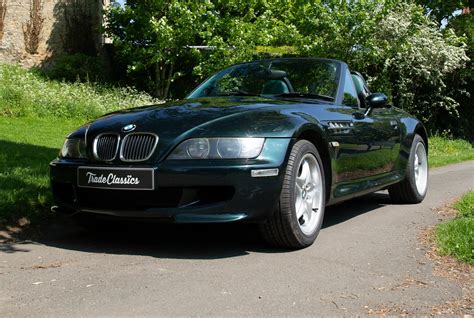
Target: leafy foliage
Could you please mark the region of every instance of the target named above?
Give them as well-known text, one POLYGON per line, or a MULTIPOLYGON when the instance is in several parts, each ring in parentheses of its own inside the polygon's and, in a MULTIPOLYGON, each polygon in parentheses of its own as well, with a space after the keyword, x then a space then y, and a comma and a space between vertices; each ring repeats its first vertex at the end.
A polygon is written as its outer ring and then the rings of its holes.
POLYGON ((460 104, 458 111, 460 115, 456 117, 444 112, 437 118, 433 125, 441 131, 448 131, 454 135, 463 137, 469 140, 474 140, 474 125, 472 125, 472 120, 474 116, 473 98, 474 94, 474 66, 473 62, 474 58, 474 14, 458 16, 452 19, 446 28, 453 31, 458 35, 463 36, 467 46, 467 54, 470 60, 464 68, 450 74, 447 79, 446 83, 448 95, 460 104))
POLYGON ((177 65, 184 59, 191 58, 194 52, 186 47, 190 44, 200 45, 203 39, 209 37, 212 33, 213 15, 210 11, 210 2, 184 1, 173 0, 169 1, 152 1, 130 0, 125 7, 114 7, 108 13, 108 24, 106 30, 114 38, 120 60, 127 65, 127 73, 133 76, 137 74, 142 77, 144 73, 147 79, 154 84, 151 88, 156 96, 167 98, 171 82, 181 75, 177 65))
POLYGON ((71 82, 103 82, 108 79, 105 64, 101 58, 95 56, 91 56, 79 53, 73 54, 65 54, 59 57, 50 68, 40 71, 45 74, 48 78, 62 81, 63 80, 71 82))
POLYGON ((78 53, 91 56, 96 56, 98 52, 96 45, 96 39, 97 31, 95 26, 98 25, 98 18, 99 6, 103 3, 92 0, 62 0, 58 3, 58 7, 65 20, 64 30, 65 34, 62 37, 63 47, 66 52, 74 54, 74 53, 78 53))
POLYGON ((457 115, 458 102, 449 96, 446 81, 448 76, 464 66, 468 59, 465 53, 465 45, 450 29, 443 33, 438 30, 434 22, 424 16, 422 11, 418 6, 407 4, 401 4, 387 14, 374 33, 377 42, 372 49, 379 53, 375 58, 374 68, 381 67, 379 71, 372 74, 371 82, 378 88, 391 93, 394 104, 417 115, 429 125, 430 121, 438 116, 441 109, 450 114, 457 115))
POLYGON ((394 104, 420 117, 428 125, 442 114, 457 116, 458 103, 452 96, 446 82, 457 70, 463 68, 468 60, 462 40, 452 30, 440 31, 435 23, 430 18, 425 16, 421 7, 410 3, 397 3, 389 1, 346 1, 342 4, 334 2, 320 6, 310 5, 299 7, 300 13, 295 16, 305 16, 297 30, 303 30, 300 52, 306 55, 333 57, 347 61, 353 69, 357 69, 367 75, 372 91, 381 91, 389 94, 394 104), (311 30, 325 30, 317 34, 311 30))
POLYGON ((470 6, 474 6, 474 1, 470 0, 448 0, 450 1, 442 0, 417 0, 416 2, 423 6, 427 14, 434 17, 439 24, 445 19, 449 19, 452 18, 453 14, 456 10, 464 8, 470 6))
POLYGON ((209 75, 217 70, 235 63, 265 57, 265 54, 258 54, 257 48, 280 47, 287 46, 281 51, 287 51, 298 54, 299 52, 293 49, 294 45, 300 38, 297 28, 289 20, 292 16, 297 1, 274 0, 270 1, 256 0, 248 1, 235 0, 231 1, 212 1, 213 11, 214 29, 208 36, 207 45, 213 49, 209 51, 201 52, 199 62, 193 72, 201 78, 209 75))
POLYGON ((417 115, 434 131, 440 118, 457 118, 460 96, 458 89, 449 79, 468 63, 464 40, 450 28, 441 31, 435 21, 425 15, 424 8, 411 1, 379 0, 349 0, 345 1, 327 0, 250 0, 209 0, 198 2, 187 0, 173 0, 165 2, 160 0, 129 0, 123 8, 113 8, 108 14, 107 32, 114 38, 120 61, 126 65, 129 76, 135 80, 145 81, 149 91, 162 98, 177 97, 174 93, 177 88, 183 90, 182 83, 172 86, 183 76, 188 78, 189 90, 200 80, 221 68, 234 63, 275 55, 319 56, 344 60, 353 68, 367 75, 372 91, 382 91, 389 94, 393 103, 417 115), (195 50, 194 46, 203 46, 208 49, 195 50))
POLYGON ((0 116, 20 116, 43 117, 91 119, 111 111, 148 104, 158 103, 159 101, 145 94, 130 88, 109 88, 95 84, 78 82, 70 83, 47 80, 31 71, 27 71, 18 66, 0 64, 0 116))

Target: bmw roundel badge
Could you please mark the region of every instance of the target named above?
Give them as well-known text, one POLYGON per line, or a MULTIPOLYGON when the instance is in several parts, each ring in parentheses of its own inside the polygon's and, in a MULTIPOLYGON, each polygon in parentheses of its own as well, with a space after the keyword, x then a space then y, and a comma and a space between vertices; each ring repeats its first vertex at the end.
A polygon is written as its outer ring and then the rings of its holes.
POLYGON ((125 126, 122 129, 123 132, 126 133, 130 132, 136 129, 136 125, 134 124, 129 124, 125 126))

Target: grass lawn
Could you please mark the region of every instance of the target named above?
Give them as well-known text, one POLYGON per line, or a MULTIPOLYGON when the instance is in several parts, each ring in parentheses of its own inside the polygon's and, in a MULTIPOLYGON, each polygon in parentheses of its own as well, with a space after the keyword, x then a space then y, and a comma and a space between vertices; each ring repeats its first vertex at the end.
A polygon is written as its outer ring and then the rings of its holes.
POLYGON ((111 111, 150 104, 155 104, 160 102, 146 94, 127 87, 109 87, 92 83, 71 83, 49 80, 33 71, 29 71, 19 66, 0 63, 0 221, 10 222, 25 216, 32 220, 47 215, 51 201, 48 173, 48 163, 56 157, 66 134, 90 119, 111 111))
MULTIPOLYGON (((66 135, 87 121, 76 119, 58 119, 0 116, 0 222, 11 222, 22 217, 27 217, 34 221, 49 215, 49 208, 51 204, 51 197, 49 189, 48 163, 56 157, 66 135)), ((461 140, 450 141, 439 137, 430 138, 430 166, 438 166, 470 159, 474 159, 474 150, 469 143, 461 140)))
POLYGON ((65 136, 75 128, 81 125, 80 121, 23 118, 0 117, 0 224, 2 219, 9 222, 24 216, 28 217, 33 221, 39 217, 43 217, 48 214, 51 198, 49 188, 48 163, 57 156, 65 136))
POLYGON ((131 107, 158 103, 159 101, 146 94, 127 87, 108 87, 91 83, 71 83, 49 80, 32 71, 28 71, 17 65, 9 65, 0 63, 0 115, 30 117, 35 117, 91 119, 108 112, 131 107))
POLYGON ((435 235, 437 246, 440 252, 445 255, 450 255, 468 263, 474 264, 474 191, 471 191, 464 195, 461 199, 454 207, 458 212, 458 217, 445 223, 439 224, 435 230, 435 235))
POLYGON ((453 163, 456 163, 468 160, 474 160, 474 149, 472 145, 467 141, 459 139, 453 140, 437 136, 429 138, 429 161, 430 167, 437 167, 442 166, 453 163))

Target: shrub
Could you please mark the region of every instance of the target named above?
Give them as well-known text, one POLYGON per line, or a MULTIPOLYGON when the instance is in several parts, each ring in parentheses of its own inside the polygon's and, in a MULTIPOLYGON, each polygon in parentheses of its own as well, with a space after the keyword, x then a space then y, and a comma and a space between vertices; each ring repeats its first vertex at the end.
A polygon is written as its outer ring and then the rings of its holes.
POLYGON ((36 73, 25 70, 15 65, 0 65, 0 115, 17 116, 49 117, 90 119, 111 111, 149 104, 155 104, 160 102, 147 94, 128 87, 113 88, 91 83, 70 83, 48 80, 36 73))
POLYGON ((50 69, 43 71, 46 76, 51 79, 62 80, 73 82, 77 81, 82 82, 101 82, 107 80, 107 72, 103 61, 98 57, 85 55, 80 53, 74 54, 65 54, 58 58, 50 69))

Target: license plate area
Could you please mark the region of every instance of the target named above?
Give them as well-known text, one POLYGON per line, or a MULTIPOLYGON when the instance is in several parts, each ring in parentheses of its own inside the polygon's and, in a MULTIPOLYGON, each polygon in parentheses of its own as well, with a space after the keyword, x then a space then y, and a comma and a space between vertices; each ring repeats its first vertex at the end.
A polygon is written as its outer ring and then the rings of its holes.
POLYGON ((154 169, 150 168, 122 168, 116 167, 112 168, 106 167, 92 167, 82 166, 77 168, 77 186, 85 188, 110 189, 117 190, 154 190, 154 169))

